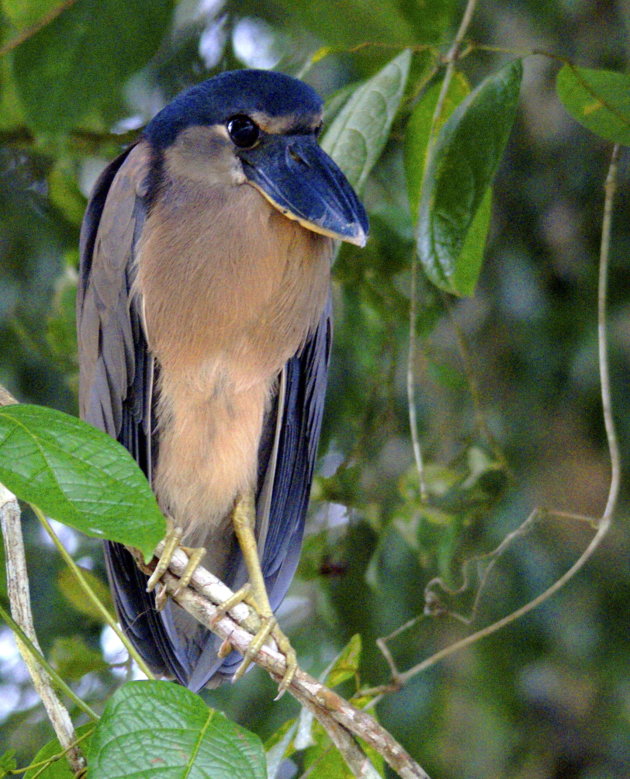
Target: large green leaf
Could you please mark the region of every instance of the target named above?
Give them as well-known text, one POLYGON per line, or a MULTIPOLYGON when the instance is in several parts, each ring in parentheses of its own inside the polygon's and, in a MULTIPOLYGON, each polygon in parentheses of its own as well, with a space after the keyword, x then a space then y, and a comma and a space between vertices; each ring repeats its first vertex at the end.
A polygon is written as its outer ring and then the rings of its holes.
POLYGON ((424 172, 427 162, 427 153, 431 136, 437 137, 440 129, 459 103, 471 92, 468 81, 462 73, 456 71, 449 85, 440 114, 433 129, 434 116, 443 82, 437 82, 430 87, 415 106, 406 128, 404 146, 404 159, 410 210, 414 223, 418 213, 424 172))
MULTIPOLYGON (((277 0, 277 4, 301 26, 310 29, 325 43, 341 47, 354 47, 358 40, 403 45, 410 45, 440 41, 449 27, 457 3, 453 0, 399 0, 343 0, 319 0, 315 3, 292 0, 277 0)), ((371 52, 378 52, 379 46, 373 46, 371 52)))
POLYGON ((0 408, 0 481, 20 498, 36 505, 48 515, 89 535, 117 541, 138 548, 148 557, 165 533, 165 522, 146 479, 128 452, 109 436, 76 418, 55 410, 29 405, 15 405, 0 408))
POLYGON ((157 776, 171 779, 266 779, 266 767, 263 747, 258 737, 230 721, 221 713, 207 707, 201 698, 188 690, 168 682, 153 682, 142 681, 128 683, 116 691, 108 703, 91 741, 88 757, 90 779, 120 779, 131 776, 137 779, 153 779, 157 776))
POLYGON ((25 41, 16 49, 13 62, 16 81, 29 123, 36 131, 62 132, 71 128, 93 108, 101 105, 120 92, 126 78, 147 63, 158 47, 166 31, 172 5, 171 0, 79 0, 25 41))
POLYGON ((564 65, 558 73, 556 87, 558 96, 568 113, 586 128, 601 137, 630 147, 630 74, 576 67, 572 65, 564 65))
POLYGON ((337 163, 353 186, 360 191, 372 168, 378 159, 387 140, 392 123, 401 102, 408 76, 412 53, 405 50, 375 75, 356 90, 338 114, 322 140, 322 147, 337 163))
POLYGON ((488 200, 484 206, 486 210, 475 225, 475 218, 490 186, 508 139, 515 116, 522 75, 522 62, 515 60, 482 82, 456 109, 443 127, 433 150, 421 199, 416 235, 418 253, 426 273, 436 285, 454 294, 465 295, 473 293, 477 275, 472 266, 462 267, 471 261, 479 268, 485 233, 481 228, 487 219, 488 200), (477 240, 483 234, 483 242, 472 247, 467 239, 474 223, 477 240))

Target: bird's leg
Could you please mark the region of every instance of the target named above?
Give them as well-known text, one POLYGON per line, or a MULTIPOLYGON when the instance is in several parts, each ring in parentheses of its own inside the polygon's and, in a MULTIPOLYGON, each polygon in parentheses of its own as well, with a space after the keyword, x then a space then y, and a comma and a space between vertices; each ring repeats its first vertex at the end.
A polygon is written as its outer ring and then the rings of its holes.
MULTIPOLYGON (((163 575, 168 569, 174 553, 177 549, 181 549, 188 555, 189 560, 179 581, 178 589, 172 594, 177 594, 188 585, 196 568, 197 568, 206 552, 205 548, 193 548, 182 546, 181 541, 183 533, 182 529, 174 524, 173 519, 167 518, 167 534, 164 540, 164 546, 155 568, 147 583, 146 592, 152 592, 157 586, 163 575)), ((164 608, 167 598, 166 588, 162 587, 156 590, 156 607, 158 611, 164 608)))
POLYGON ((249 493, 238 498, 235 504, 232 517, 234 528, 249 574, 249 583, 234 596, 253 606, 261 619, 261 627, 245 653, 243 662, 234 675, 235 680, 241 677, 251 663, 253 658, 271 634, 286 659, 286 670, 279 686, 279 693, 282 694, 290 684, 297 668, 297 662, 295 652, 286 636, 279 628, 270 604, 259 559, 257 543, 254 531, 256 518, 256 512, 253 494, 249 493))

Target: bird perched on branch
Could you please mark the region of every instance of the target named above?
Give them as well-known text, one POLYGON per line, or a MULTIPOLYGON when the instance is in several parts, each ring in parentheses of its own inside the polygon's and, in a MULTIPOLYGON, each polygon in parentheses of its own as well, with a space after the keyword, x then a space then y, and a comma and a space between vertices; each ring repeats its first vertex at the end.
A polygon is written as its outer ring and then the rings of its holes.
MULTIPOLYGON (((292 581, 298 560, 321 423, 331 339, 330 269, 335 239, 364 246, 368 227, 365 211, 341 171, 316 143, 322 122, 322 100, 309 86, 288 76, 267 71, 247 70, 223 73, 180 94, 150 121, 139 140, 105 169, 91 194, 82 228, 78 312, 81 417, 118 439, 132 454, 148 477, 161 507, 182 544, 203 548, 203 564, 234 589, 250 581, 253 599, 267 632, 283 639, 272 617, 292 581)), ((196 690, 231 677, 242 659, 236 653, 219 657, 219 640, 170 600, 158 611, 149 581, 124 546, 106 541, 106 563, 118 614, 126 633, 154 671, 196 690)), ((287 654, 291 651, 285 639, 279 642, 287 654)))

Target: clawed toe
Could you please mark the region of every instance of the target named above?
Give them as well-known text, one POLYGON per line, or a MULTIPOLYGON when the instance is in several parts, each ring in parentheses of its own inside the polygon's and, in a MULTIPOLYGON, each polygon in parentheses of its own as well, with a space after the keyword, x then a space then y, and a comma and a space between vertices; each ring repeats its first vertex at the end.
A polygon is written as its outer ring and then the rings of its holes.
POLYGON ((164 541, 163 548, 155 568, 147 582, 146 588, 147 592, 156 591, 156 609, 162 611, 169 597, 165 586, 161 581, 164 574, 168 569, 176 550, 180 549, 186 553, 189 559, 179 581, 178 587, 172 595, 176 595, 188 586, 196 568, 198 567, 206 552, 205 548, 193 548, 182 546, 181 541, 183 534, 181 528, 177 527, 171 523, 164 541))

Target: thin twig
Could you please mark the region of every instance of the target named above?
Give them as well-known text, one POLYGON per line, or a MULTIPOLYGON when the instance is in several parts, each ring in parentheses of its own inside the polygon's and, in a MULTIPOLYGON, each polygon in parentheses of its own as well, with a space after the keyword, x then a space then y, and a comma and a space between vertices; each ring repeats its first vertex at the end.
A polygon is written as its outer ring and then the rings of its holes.
POLYGON ((428 493, 422 451, 418 429, 415 394, 415 363, 416 341, 417 295, 417 283, 418 265, 415 252, 411 262, 411 279, 409 325, 409 338, 407 368, 407 394, 410 430, 414 459, 418 473, 420 497, 421 503, 426 503, 428 499, 428 493))
MULTIPOLYGON (((446 647, 404 672, 395 671, 394 680, 401 685, 456 652, 494 633, 528 613, 551 597, 573 578, 590 559, 608 533, 617 503, 621 477, 621 459, 612 410, 607 341, 607 290, 613 206, 617 183, 617 169, 620 146, 614 145, 605 186, 605 193, 600 250, 598 300, 598 345, 602 408, 611 466, 611 474, 607 499, 603 513, 597 524, 597 531, 584 551, 567 571, 548 588, 538 596, 520 608, 494 623, 446 647)), ((550 511, 561 516, 567 516, 562 512, 550 511)), ((396 668, 390 654, 391 666, 396 668)))
POLYGON ((295 690, 291 693, 304 707, 310 711, 326 731, 334 745, 340 752, 354 776, 360 779, 379 779, 379 774, 363 751, 346 728, 339 724, 332 715, 313 702, 310 698, 295 690))
POLYGON ((621 481, 621 459, 612 410, 612 405, 607 344, 607 293, 613 206, 617 185, 617 171, 620 148, 618 144, 614 145, 605 186, 605 196, 600 255, 598 293, 598 345, 602 408, 611 465, 611 479, 608 497, 605 509, 599 524, 598 532, 604 527, 604 534, 608 529, 615 511, 621 481))
MULTIPOLYGON (((5 547, 7 584, 12 616, 16 623, 21 627, 37 650, 41 653, 34 627, 31 610, 29 586, 21 527, 20 509, 16 497, 0 483, 0 518, 5 547)), ((85 767, 85 761, 79 749, 75 746, 76 736, 70 715, 56 693, 49 675, 32 656, 27 646, 16 635, 16 643, 33 681, 34 686, 42 701, 62 748, 67 751, 68 760, 74 773, 81 773, 85 767)))
MULTIPOLYGON (((32 779, 36 779, 54 763, 66 756, 67 752, 64 750, 48 758, 8 772, 9 775, 17 774, 22 775, 27 772, 32 772, 38 769, 35 773, 31 773, 32 779)), ((77 746, 83 741, 91 737, 96 727, 92 727, 77 738, 72 746, 77 746)))

